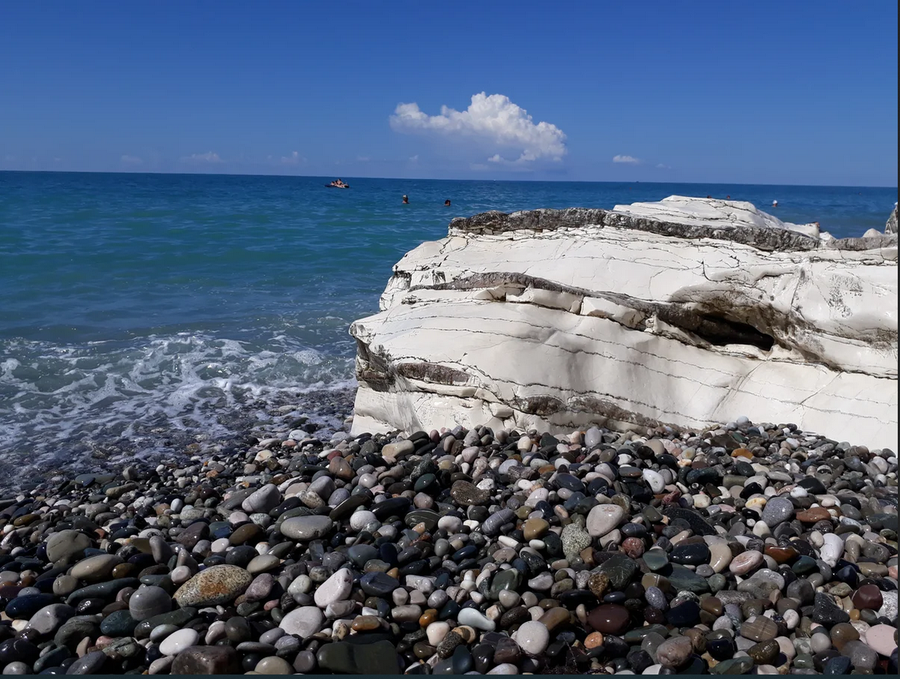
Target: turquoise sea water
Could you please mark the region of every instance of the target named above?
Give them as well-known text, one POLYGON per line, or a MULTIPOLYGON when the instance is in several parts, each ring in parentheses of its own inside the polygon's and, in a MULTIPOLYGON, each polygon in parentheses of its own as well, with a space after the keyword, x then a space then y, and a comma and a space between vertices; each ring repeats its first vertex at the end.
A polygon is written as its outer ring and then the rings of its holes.
POLYGON ((0 465, 43 464, 55 457, 81 454, 99 439, 131 438, 145 452, 165 449, 167 442, 153 428, 229 434, 223 412, 241 408, 250 399, 284 399, 303 390, 352 386, 354 344, 346 332, 350 321, 377 311, 377 300, 398 258, 421 242, 444 237, 450 217, 490 210, 612 206, 680 194, 747 200, 789 222, 817 221, 835 236, 858 236, 871 227, 881 229, 898 195, 895 188, 388 180, 343 178, 353 187, 345 191, 324 188, 328 178, 0 172, 0 465), (401 205, 402 194, 410 195, 410 205, 401 205))

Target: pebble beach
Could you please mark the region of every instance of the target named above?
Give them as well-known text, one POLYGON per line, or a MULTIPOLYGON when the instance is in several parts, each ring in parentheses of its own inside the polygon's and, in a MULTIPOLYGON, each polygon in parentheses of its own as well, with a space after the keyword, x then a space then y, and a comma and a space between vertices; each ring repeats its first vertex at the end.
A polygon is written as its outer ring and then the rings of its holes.
POLYGON ((897 453, 830 440, 788 424, 754 423, 744 417, 712 431, 652 430, 640 435, 595 428, 563 434, 454 428, 438 431, 351 437, 352 391, 328 397, 327 415, 341 426, 313 426, 290 405, 275 406, 271 417, 234 438, 192 441, 179 456, 52 473, 31 488, 0 494, 0 666, 5 674, 465 674, 881 674, 897 672, 897 453))

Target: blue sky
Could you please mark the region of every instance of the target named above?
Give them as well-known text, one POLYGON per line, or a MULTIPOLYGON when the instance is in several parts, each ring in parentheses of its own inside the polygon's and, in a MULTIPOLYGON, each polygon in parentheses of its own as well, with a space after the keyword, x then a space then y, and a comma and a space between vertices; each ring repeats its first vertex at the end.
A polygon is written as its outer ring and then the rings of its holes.
POLYGON ((864 2, 571 2, 298 2, 81 2, 4 0, 0 12, 0 169, 257 173, 339 176, 864 185, 897 186, 897 2, 887 0, 864 2))

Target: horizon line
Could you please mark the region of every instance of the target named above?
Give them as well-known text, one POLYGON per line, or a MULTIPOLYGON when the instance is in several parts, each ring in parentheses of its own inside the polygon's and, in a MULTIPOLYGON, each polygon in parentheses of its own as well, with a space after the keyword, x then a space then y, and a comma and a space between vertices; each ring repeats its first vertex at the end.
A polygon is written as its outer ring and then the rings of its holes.
MULTIPOLYGON (((680 181, 667 182, 635 180, 591 180, 559 179, 497 179, 410 177, 370 177, 343 175, 352 180, 370 180, 458 182, 547 183, 616 184, 681 185, 740 186, 804 187, 811 188, 843 188, 898 189, 896 185, 814 184, 783 184, 736 182, 680 181)), ((270 177, 304 179, 327 179, 332 175, 312 175, 230 172, 194 172, 90 170, 36 170, 0 169, 0 173, 61 174, 124 175, 179 176, 198 176, 257 177, 270 177)))

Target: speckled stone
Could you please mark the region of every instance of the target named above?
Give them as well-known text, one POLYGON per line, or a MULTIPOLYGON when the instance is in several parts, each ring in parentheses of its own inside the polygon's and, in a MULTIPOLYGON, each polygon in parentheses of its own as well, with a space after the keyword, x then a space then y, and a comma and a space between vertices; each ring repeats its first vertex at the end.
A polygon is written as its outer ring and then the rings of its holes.
POLYGON ((254 578, 247 570, 233 565, 220 565, 210 567, 194 576, 176 591, 174 598, 180 607, 193 606, 211 606, 229 603, 246 590, 254 578))

